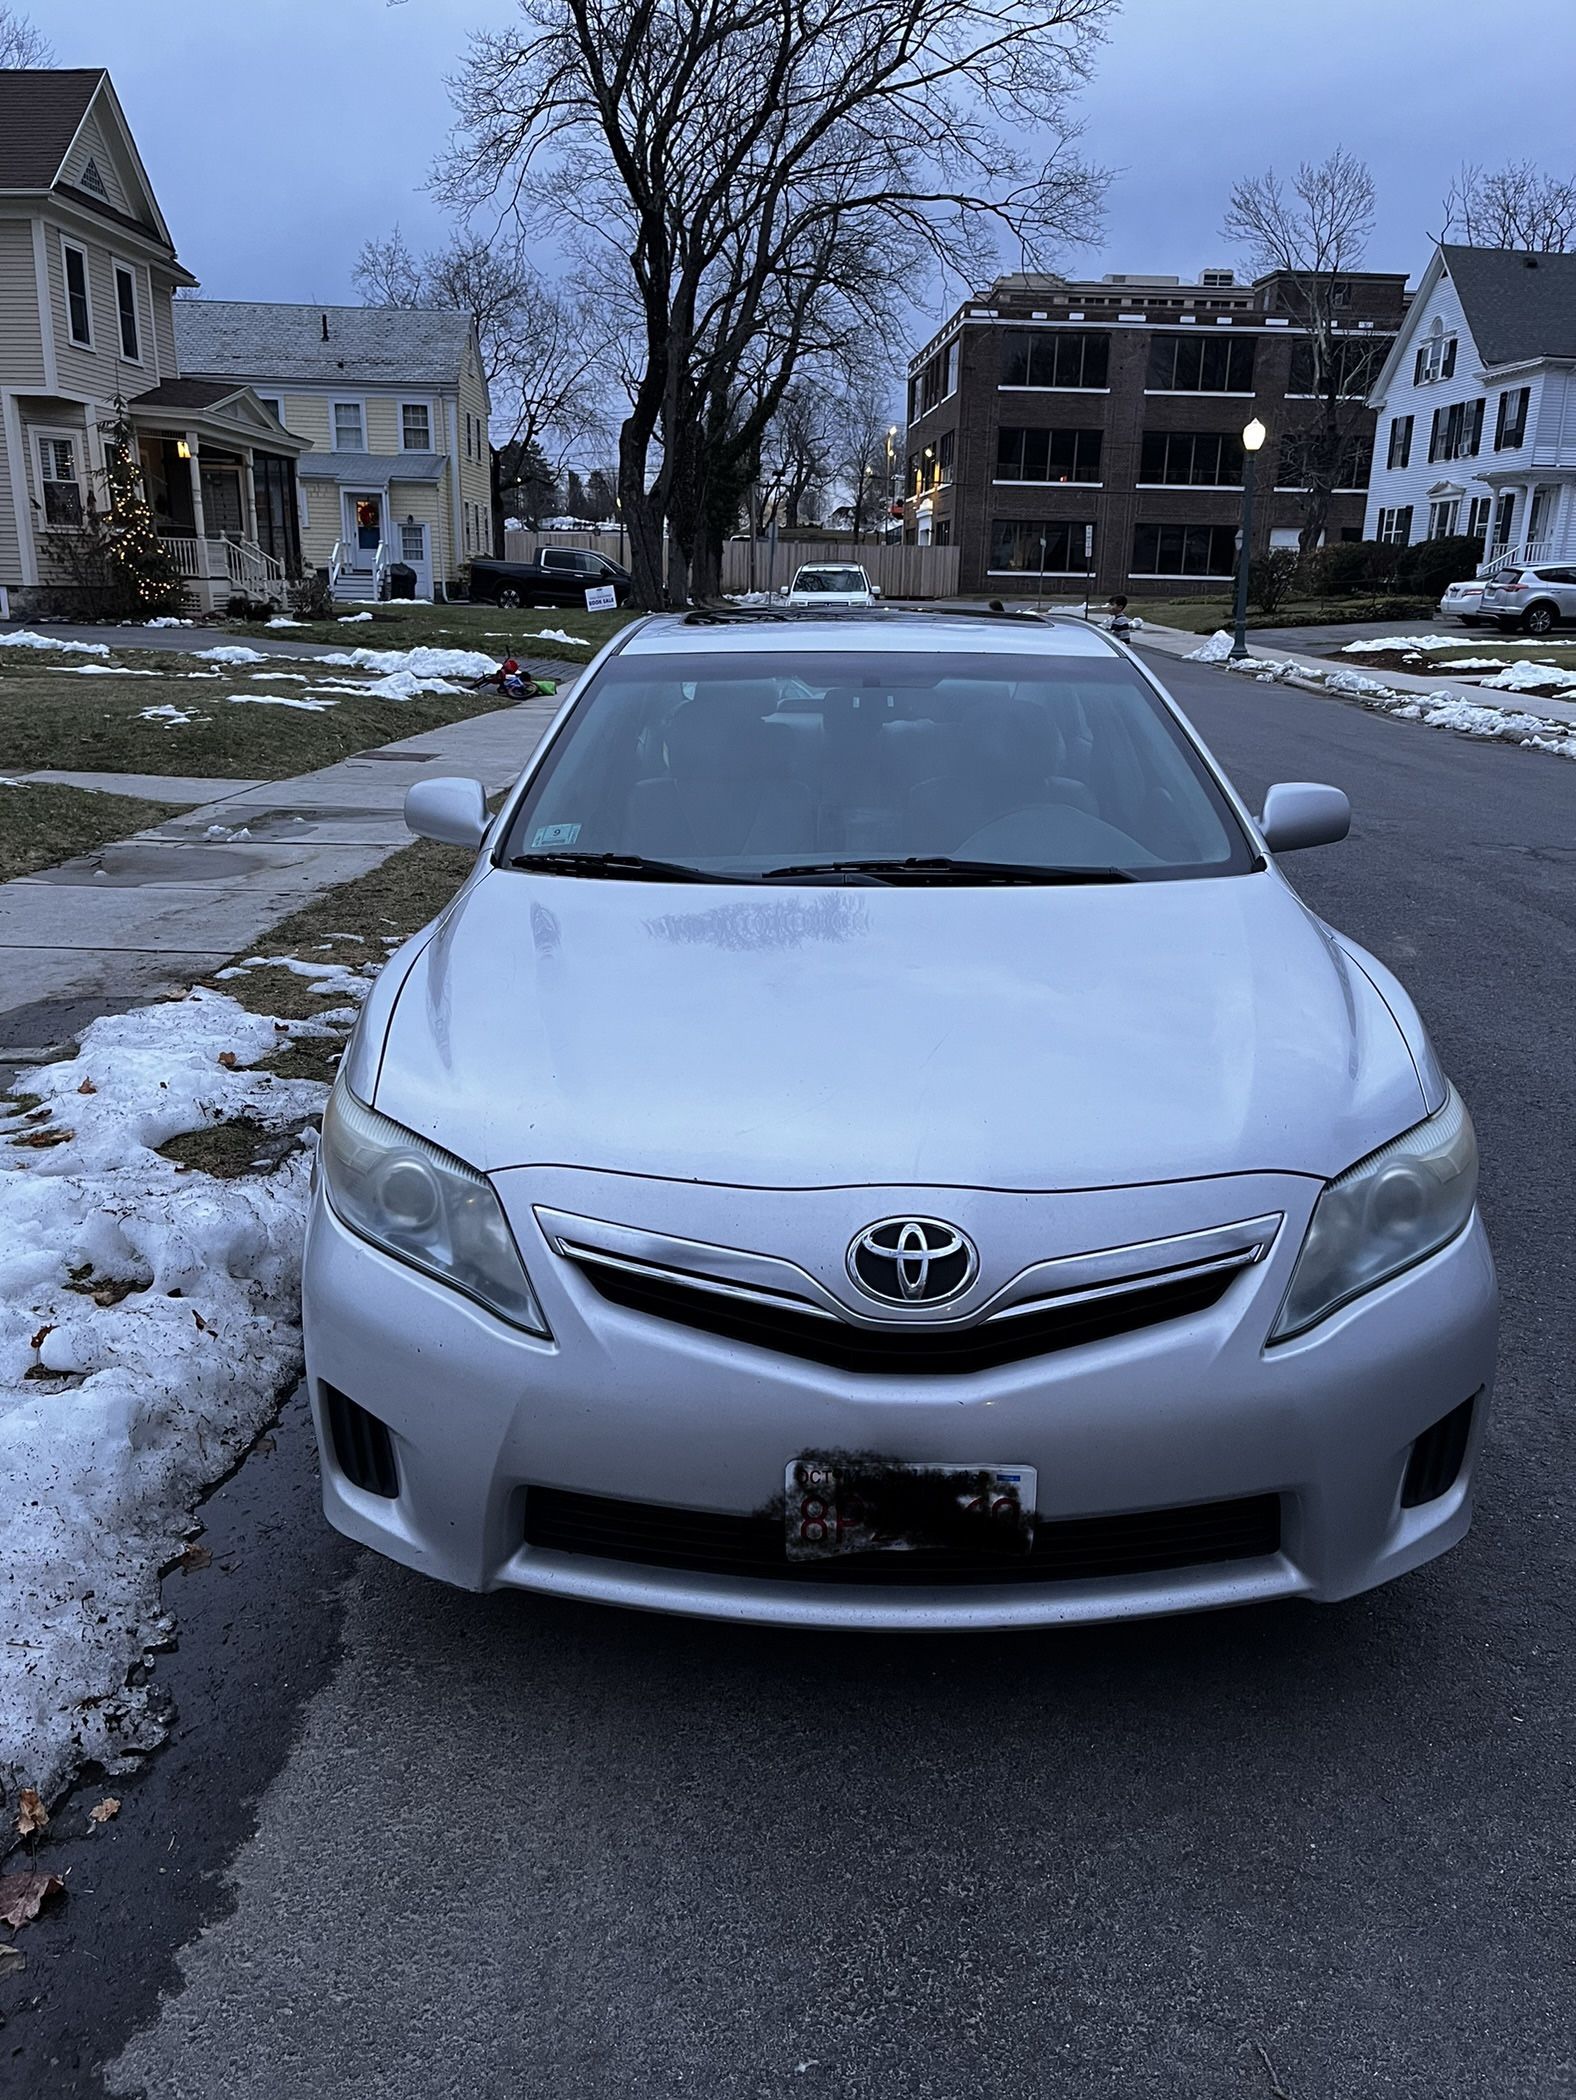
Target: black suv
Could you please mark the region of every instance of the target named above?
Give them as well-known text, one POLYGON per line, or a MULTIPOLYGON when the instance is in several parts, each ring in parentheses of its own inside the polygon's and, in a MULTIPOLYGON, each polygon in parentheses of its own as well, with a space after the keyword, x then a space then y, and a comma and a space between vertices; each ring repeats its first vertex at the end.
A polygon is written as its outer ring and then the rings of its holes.
POLYGON ((469 595, 472 602, 490 602, 506 607, 572 603, 583 608, 585 591, 601 586, 613 586, 620 606, 626 600, 632 581, 627 570, 601 553, 583 549, 548 547, 540 550, 530 562, 523 563, 483 558, 474 559, 470 564, 469 595))

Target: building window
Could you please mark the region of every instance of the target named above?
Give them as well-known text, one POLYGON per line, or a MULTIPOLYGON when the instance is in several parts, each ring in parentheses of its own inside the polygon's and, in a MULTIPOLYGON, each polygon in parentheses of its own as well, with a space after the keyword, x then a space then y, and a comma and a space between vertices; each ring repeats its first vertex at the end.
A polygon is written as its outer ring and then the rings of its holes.
MULTIPOLYGON (((1303 490, 1312 486, 1316 473, 1328 471, 1327 440, 1316 430, 1288 433, 1281 441, 1277 467, 1276 488, 1284 490, 1303 490)), ((1363 490, 1369 485, 1372 461, 1372 445, 1366 437, 1353 435, 1343 440, 1335 463, 1331 487, 1338 490, 1363 490)))
POLYGON ((1469 536, 1481 540, 1488 531, 1493 499, 1485 496, 1472 499, 1466 529, 1469 536))
POLYGON ((404 403, 401 409, 402 447, 407 450, 426 451, 431 449, 430 409, 426 403, 404 403))
POLYGON ((1495 451, 1518 449, 1524 441, 1530 394, 1530 388, 1523 387, 1501 392, 1497 403, 1494 447, 1495 451))
POLYGON ((1413 511, 1411 505, 1394 508, 1384 508, 1379 511, 1376 537, 1381 543, 1405 545, 1410 542, 1413 511))
POLYGON ((1405 469, 1409 464, 1414 421, 1413 415, 1393 417, 1390 427, 1387 464, 1390 469, 1405 469))
POLYGON ((283 424, 283 402, 281 398, 258 395, 259 403, 274 416, 276 420, 283 424))
POLYGON ((1074 390, 1102 390, 1108 383, 1109 336, 1102 333, 1011 331, 1004 339, 1000 383, 1005 386, 1028 386, 1074 390))
POLYGON ((1455 535, 1457 527, 1459 499, 1445 499, 1431 502, 1429 512, 1428 538, 1432 540, 1455 535))
POLYGON ((1098 483, 1101 470, 1102 433, 1098 430, 1039 429, 1005 426, 999 429, 995 479, 1006 481, 1098 483))
POLYGON ((117 311, 122 355, 127 361, 140 362, 140 347, 137 308, 135 272, 128 266, 117 262, 114 266, 117 311))
POLYGON ((80 186, 107 202, 109 201, 108 192, 101 173, 94 158, 90 156, 82 170, 80 178, 80 186))
POLYGON ((92 348, 92 327, 86 251, 72 244, 63 241, 64 274, 69 338, 73 343, 86 348, 92 348))
POLYGON ((1180 335, 1158 334, 1151 339, 1147 386, 1150 391, 1167 391, 1252 393, 1255 345, 1252 337, 1180 335))
POLYGON ((996 519, 992 529, 990 568, 992 572, 1031 574, 1082 574, 1092 554, 1086 554, 1086 545, 1092 550, 1092 526, 1070 522, 1007 520, 996 519))
POLYGON ((1425 384, 1452 377, 1456 368, 1458 340, 1455 336, 1445 337, 1440 322, 1436 320, 1430 338, 1417 349, 1414 362, 1414 384, 1425 384))
POLYGON ((1293 341, 1287 392, 1291 395, 1329 397, 1332 392, 1340 398, 1364 398, 1369 393, 1389 353, 1393 337, 1368 335, 1360 337, 1336 337, 1327 353, 1321 374, 1311 338, 1301 335, 1293 341))
POLYGON ((38 451, 44 523, 46 527, 75 528, 83 522, 83 494, 79 471, 76 439, 68 435, 39 434, 38 451))
POLYGON ((933 524, 932 529, 931 544, 935 546, 949 546, 952 542, 951 520, 947 519, 938 519, 933 524))
POLYGON ((363 408, 360 402, 334 402, 332 406, 333 434, 333 450, 365 450, 363 408))
POLYGON ((1141 576, 1195 576, 1230 577, 1236 561, 1236 533, 1230 525, 1139 524, 1134 529, 1131 574, 1141 576))
POLYGON ((1242 481, 1245 454, 1239 434, 1146 430, 1142 437, 1139 474, 1140 483, 1219 486, 1238 486, 1242 481))

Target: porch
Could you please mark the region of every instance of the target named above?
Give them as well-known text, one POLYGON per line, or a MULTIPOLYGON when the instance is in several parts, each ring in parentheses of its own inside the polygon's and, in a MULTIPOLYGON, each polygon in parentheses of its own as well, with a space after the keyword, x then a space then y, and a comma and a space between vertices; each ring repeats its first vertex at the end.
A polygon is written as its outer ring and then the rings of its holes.
POLYGON ((1515 568, 1576 560, 1576 465, 1557 465, 1531 468, 1489 470, 1479 477, 1495 489, 1494 512, 1484 561, 1479 565, 1478 576, 1488 578, 1515 568))

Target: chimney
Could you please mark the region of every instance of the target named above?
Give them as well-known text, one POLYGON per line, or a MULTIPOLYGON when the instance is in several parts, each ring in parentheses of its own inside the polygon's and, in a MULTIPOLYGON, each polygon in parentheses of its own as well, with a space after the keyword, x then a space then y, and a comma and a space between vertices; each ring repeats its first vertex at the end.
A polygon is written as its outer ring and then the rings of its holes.
POLYGON ((325 343, 329 341, 329 328, 327 315, 326 312, 321 315, 321 340, 325 343))

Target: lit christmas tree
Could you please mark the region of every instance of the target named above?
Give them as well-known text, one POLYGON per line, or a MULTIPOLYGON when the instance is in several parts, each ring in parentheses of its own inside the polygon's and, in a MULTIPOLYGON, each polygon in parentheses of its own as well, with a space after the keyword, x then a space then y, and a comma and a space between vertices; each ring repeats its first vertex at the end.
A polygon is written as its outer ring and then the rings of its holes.
POLYGON ((105 491, 103 522, 109 581, 128 618, 183 612, 186 590, 173 559, 159 537, 143 487, 135 438, 123 399, 116 397, 114 422, 104 427, 105 466, 102 475, 105 491))

